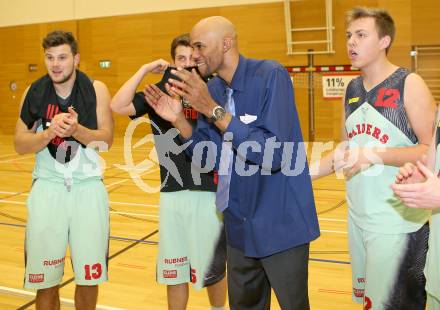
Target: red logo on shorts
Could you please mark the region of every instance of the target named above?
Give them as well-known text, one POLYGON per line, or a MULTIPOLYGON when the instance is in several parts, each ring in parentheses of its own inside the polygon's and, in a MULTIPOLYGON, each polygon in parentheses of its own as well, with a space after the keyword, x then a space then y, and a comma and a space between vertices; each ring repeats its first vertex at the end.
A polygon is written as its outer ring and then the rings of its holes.
POLYGON ((353 293, 355 297, 364 297, 364 289, 359 289, 353 288, 353 293))
POLYGON ((186 257, 172 258, 165 258, 164 261, 165 264, 174 264, 183 263, 188 261, 187 257, 185 256, 186 257))
POLYGON ((366 296, 365 295, 364 306, 364 310, 368 310, 372 309, 372 302, 370 298, 366 296))
POLYGON ((54 266, 56 267, 64 263, 65 259, 65 257, 61 258, 52 260, 46 260, 43 262, 43 266, 54 266))
POLYGON ((163 277, 166 278, 177 278, 177 270, 163 270, 163 277))
POLYGON ((29 282, 32 283, 39 283, 44 282, 44 274, 29 274, 29 282))
POLYGON ((196 269, 191 268, 191 283, 195 284, 197 281, 197 273, 196 269))

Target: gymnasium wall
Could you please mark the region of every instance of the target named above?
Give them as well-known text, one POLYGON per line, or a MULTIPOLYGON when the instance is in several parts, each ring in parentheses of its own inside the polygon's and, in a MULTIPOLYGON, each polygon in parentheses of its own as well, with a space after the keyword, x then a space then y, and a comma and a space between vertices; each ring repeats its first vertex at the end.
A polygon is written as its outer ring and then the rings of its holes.
MULTIPOLYGON (((267 3, 210 7, 106 17, 81 19, 62 22, 50 22, 0 28, 0 109, 1 116, 0 131, 9 134, 13 132, 18 111, 21 94, 30 82, 45 73, 41 40, 48 31, 61 28, 72 31, 78 37, 81 56, 81 68, 91 76, 106 83, 112 94, 144 63, 159 58, 169 59, 169 43, 174 36, 188 31, 201 18, 212 15, 222 15, 230 19, 237 27, 240 51, 248 57, 274 59, 286 66, 294 66, 307 65, 307 56, 287 56, 286 51, 283 4, 279 2, 267 3), (111 60, 111 68, 101 69, 98 61, 103 59, 111 60), (19 89, 15 92, 9 91, 9 83, 13 80, 17 82, 19 89), (29 72, 29 64, 36 64, 36 71, 29 72)), ((348 64, 345 47, 344 13, 354 5, 381 6, 389 10, 394 17, 398 28, 397 36, 389 57, 398 65, 410 67, 411 63, 409 52, 412 44, 440 44, 440 37, 432 35, 432 31, 427 31, 419 23, 429 25, 429 29, 440 29, 440 20, 435 19, 432 12, 437 11, 440 7, 438 0, 426 0, 421 4, 414 0, 333 0, 334 48, 337 53, 330 55, 316 55, 314 61, 316 65, 348 64)), ((340 115, 341 103, 337 100, 322 100, 321 88, 317 85, 315 97, 316 140, 338 140, 340 135, 340 115)), ((315 26, 324 26, 324 0, 307 0, 305 1, 292 1, 292 17, 296 27, 315 26)), ((304 134, 306 139, 308 134, 308 117, 307 86, 304 82, 296 86, 296 101, 304 134)), ((125 129, 128 119, 116 116, 117 124, 116 130, 121 134, 125 129)), ((149 76, 143 83, 157 82, 158 76, 149 76)), ((302 40, 308 38, 298 34, 294 40, 302 40)), ((76 0, 76 8, 83 2, 76 0)))
POLYGON ((81 19, 142 13, 169 11, 236 5, 276 2, 280 2, 283 0, 193 0, 189 1, 175 0, 164 0, 160 1, 150 0, 114 0, 110 1, 104 0, 40 0, 37 2, 33 0, 15 0, 12 5, 7 1, 0 1, 0 27, 18 25, 69 20, 77 20, 81 19))

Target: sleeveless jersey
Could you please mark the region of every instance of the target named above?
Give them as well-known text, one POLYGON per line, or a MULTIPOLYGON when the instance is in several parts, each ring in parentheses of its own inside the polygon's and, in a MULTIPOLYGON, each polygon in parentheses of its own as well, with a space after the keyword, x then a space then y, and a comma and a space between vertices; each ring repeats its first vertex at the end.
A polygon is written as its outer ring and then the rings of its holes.
MULTIPOLYGON (((410 147, 418 143, 417 138, 410 125, 404 106, 404 88, 405 80, 409 73, 406 69, 399 68, 391 75, 368 92, 364 89, 362 76, 351 81, 346 89, 345 108, 345 126, 350 148, 371 148, 375 147, 384 148, 410 147)), ((408 208, 398 199, 394 196, 390 186, 394 181, 399 168, 381 164, 376 164, 346 180, 347 202, 349 206, 349 214, 358 226, 365 230, 373 232, 393 234, 415 232, 428 221, 430 213, 426 211, 408 208)))
MULTIPOLYGON (((67 185, 75 184, 81 181, 101 179, 102 177, 102 171, 100 163, 100 158, 98 154, 93 148, 83 147, 77 142, 73 141, 68 141, 72 144, 72 148, 77 149, 76 153, 70 161, 63 164, 54 159, 46 147, 36 153, 35 167, 33 173, 33 179, 41 178, 47 180, 55 182, 62 182, 67 185)), ((58 101, 60 105, 65 105, 69 102, 68 98, 64 98, 57 96, 58 101)), ((37 132, 43 131, 41 120, 37 122, 37 132)), ((57 152, 63 153, 63 145, 60 145, 57 152)), ((56 109, 52 109, 54 113, 52 113, 51 118, 57 114, 56 109)), ((49 104, 48 111, 52 108, 49 104)))

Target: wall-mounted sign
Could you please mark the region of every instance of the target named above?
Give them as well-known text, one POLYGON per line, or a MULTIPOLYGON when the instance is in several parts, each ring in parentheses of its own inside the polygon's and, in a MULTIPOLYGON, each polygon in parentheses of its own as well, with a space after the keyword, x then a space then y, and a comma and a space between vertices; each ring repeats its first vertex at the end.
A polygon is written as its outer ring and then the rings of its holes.
POLYGON ((111 61, 109 60, 100 60, 99 63, 100 68, 105 69, 106 69, 110 68, 111 64, 111 61))
POLYGON ((37 71, 38 67, 37 64, 29 64, 28 67, 28 71, 31 72, 37 71))
POLYGON ((341 99, 344 95, 345 89, 350 81, 360 75, 360 73, 349 72, 349 73, 342 72, 340 73, 323 73, 322 77, 323 99, 341 99))

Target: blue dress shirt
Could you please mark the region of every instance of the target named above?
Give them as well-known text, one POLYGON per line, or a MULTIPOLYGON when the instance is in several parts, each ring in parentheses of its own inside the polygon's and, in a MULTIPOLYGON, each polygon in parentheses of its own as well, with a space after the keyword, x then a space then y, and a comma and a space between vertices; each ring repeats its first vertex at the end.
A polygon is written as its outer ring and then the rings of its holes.
MULTIPOLYGON (((244 252, 245 256, 259 258, 268 256, 314 240, 319 236, 319 228, 308 167, 303 146, 299 145, 303 140, 295 104, 291 79, 284 67, 273 61, 248 59, 240 55, 239 63, 229 87, 233 89, 233 97, 235 104, 235 114, 226 131, 232 133, 232 145, 234 153, 234 166, 231 176, 228 207, 224 212, 224 218, 228 244, 244 252), (290 160, 286 154, 291 154, 290 160)), ((206 153, 215 156, 215 166, 218 170, 221 149, 224 135, 205 117, 199 113, 200 117, 192 136, 184 141, 193 140, 187 151, 191 154, 198 142, 212 141, 216 147, 215 151, 206 153)), ((220 105, 224 107, 227 101, 226 84, 224 80, 216 77, 209 81, 208 85, 211 96, 220 105)))

